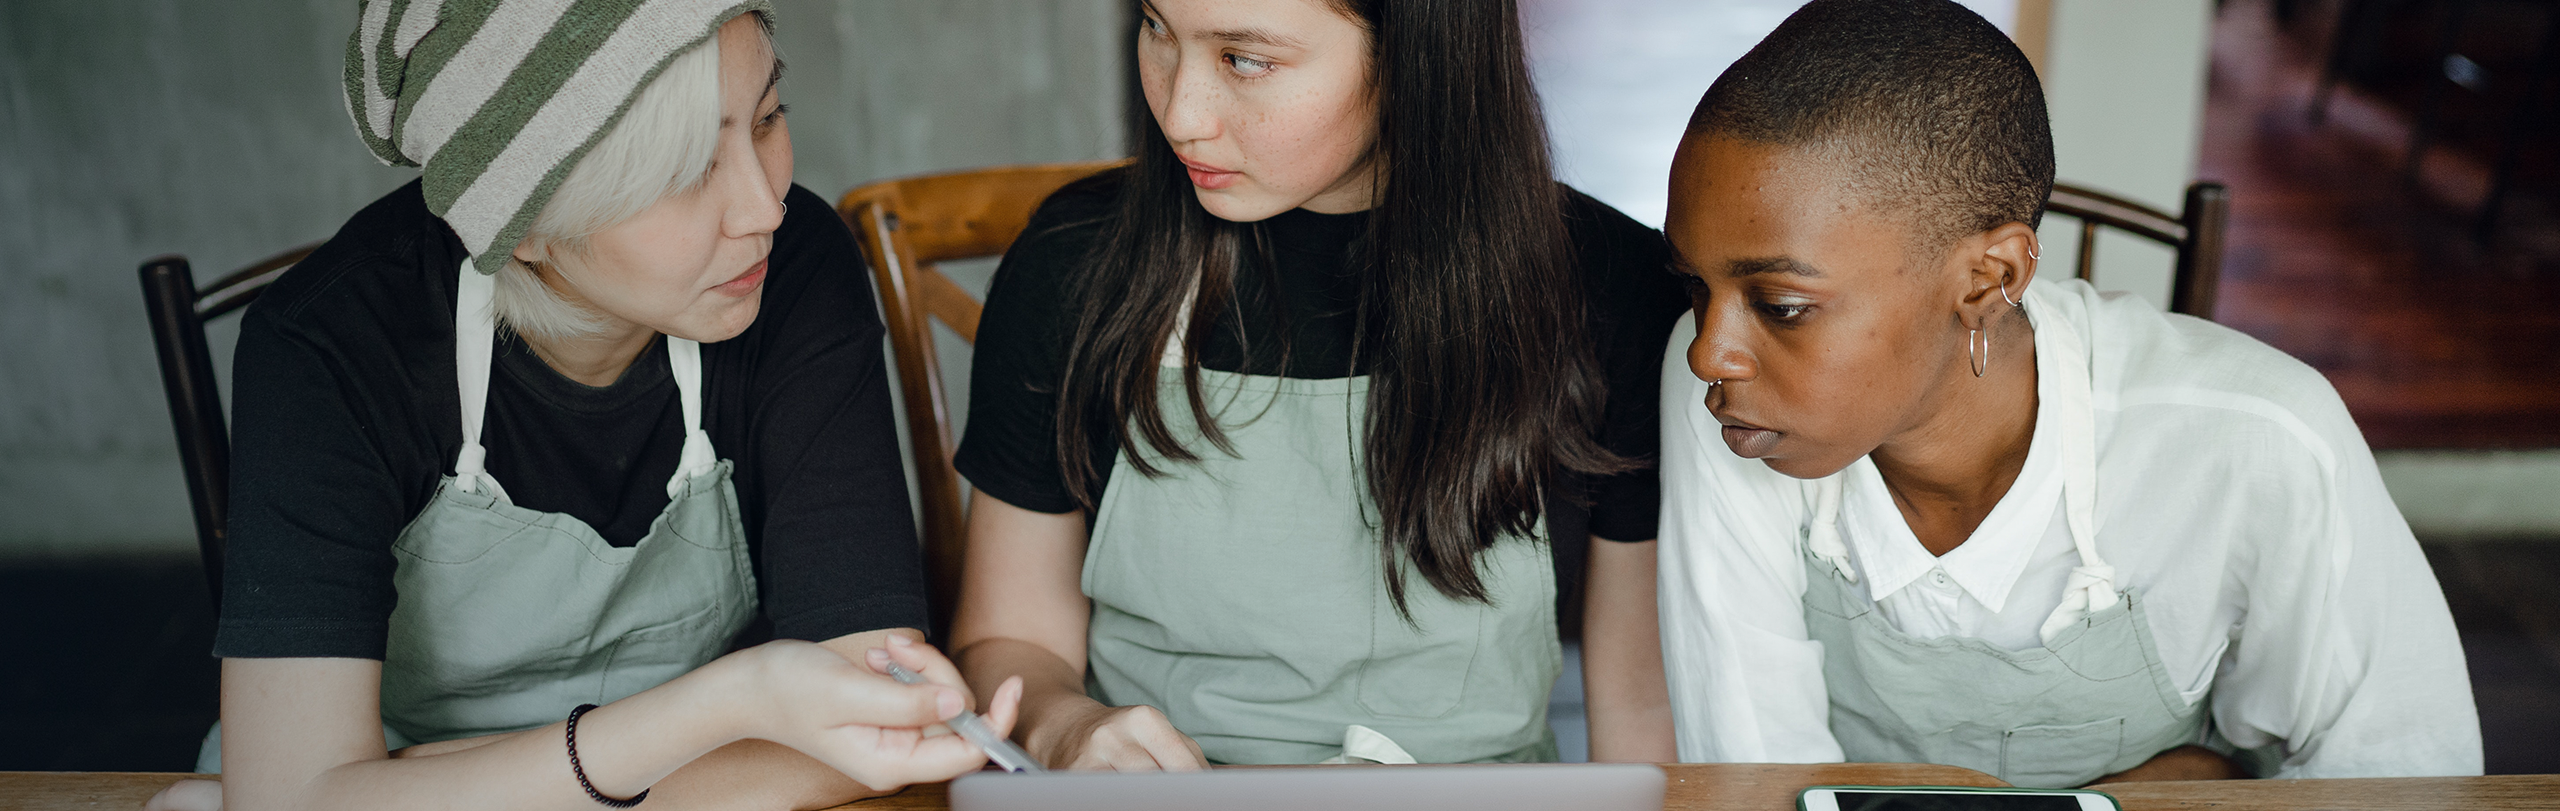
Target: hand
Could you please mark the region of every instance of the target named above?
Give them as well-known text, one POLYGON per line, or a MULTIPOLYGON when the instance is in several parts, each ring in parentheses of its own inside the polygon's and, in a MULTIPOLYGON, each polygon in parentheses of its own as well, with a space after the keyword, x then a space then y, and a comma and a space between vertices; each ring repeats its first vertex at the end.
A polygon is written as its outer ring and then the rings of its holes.
POLYGON ((1150 706, 1107 707, 1096 703, 1062 725, 1061 733, 1050 740, 1049 751, 1034 753, 1053 768, 1080 770, 1150 771, 1184 772, 1205 770, 1208 764, 1197 743, 1176 730, 1159 710, 1150 706))
POLYGON ((143 807, 143 811, 221 811, 223 798, 222 785, 219 781, 193 779, 179 781, 154 795, 143 807))
POLYGON ((2141 765, 2094 781, 2091 785, 2116 782, 2242 779, 2249 776, 2236 762, 2210 749, 2195 745, 2186 745, 2159 753, 2141 765))
MULTIPOLYGON (((923 685, 902 685, 815 644, 785 640, 753 648, 746 657, 752 686, 748 716, 754 730, 745 736, 771 740, 809 755, 872 789, 888 791, 913 783, 945 780, 976 769, 985 762, 985 753, 957 736, 928 729, 966 709, 971 699, 949 663, 929 647, 901 640, 883 654, 930 679, 923 685)), ((985 719, 1000 735, 1009 731, 1017 713, 1021 686, 1010 682, 998 690, 985 719)))

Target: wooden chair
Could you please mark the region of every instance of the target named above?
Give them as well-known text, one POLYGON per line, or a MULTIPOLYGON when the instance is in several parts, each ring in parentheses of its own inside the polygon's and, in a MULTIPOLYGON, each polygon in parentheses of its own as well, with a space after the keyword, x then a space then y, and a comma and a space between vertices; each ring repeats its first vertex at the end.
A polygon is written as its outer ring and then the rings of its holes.
POLYGON ((966 341, 974 342, 982 304, 936 268, 939 262, 1001 255, 1026 226, 1030 215, 1046 197, 1069 182, 1127 163, 1122 160, 998 167, 877 182, 853 189, 841 197, 836 209, 854 233, 874 275, 898 372, 917 476, 934 636, 942 639, 956 607, 965 537, 962 482, 951 462, 957 446, 930 323, 938 319, 966 341))
POLYGON ((2214 308, 2229 208, 2228 189, 2219 183, 2201 182, 2188 186, 2182 213, 2173 215, 2131 201, 2079 187, 2056 183, 2049 197, 2047 212, 2073 217, 2081 222, 2077 277, 2086 281, 2093 278, 2100 227, 2111 227, 2170 246, 2176 253, 2170 311, 2211 320, 2214 308))
POLYGON ((164 386, 176 432, 209 592, 219 613, 227 529, 229 443, 227 426, 204 329, 206 321, 246 307, 269 284, 321 245, 315 241, 230 273, 202 289, 196 286, 188 259, 178 255, 157 256, 140 265, 139 273, 164 386))

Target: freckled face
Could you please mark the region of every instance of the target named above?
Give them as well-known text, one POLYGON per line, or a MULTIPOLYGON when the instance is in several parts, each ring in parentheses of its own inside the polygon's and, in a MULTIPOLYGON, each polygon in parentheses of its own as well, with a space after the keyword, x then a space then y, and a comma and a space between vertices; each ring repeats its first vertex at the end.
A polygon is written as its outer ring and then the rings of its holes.
POLYGON ((1922 421, 1947 377, 1950 345, 1962 364, 1963 327, 1952 304, 1960 299, 1963 264, 1912 255, 1912 226, 1858 198, 1844 169, 1815 150, 1753 144, 1709 134, 1687 138, 1675 158, 1666 227, 1690 283, 1700 333, 1688 350, 1688 364, 1700 380, 1725 382, 1710 389, 1704 403, 1722 425, 1722 438, 1733 451, 1795 478, 1816 478, 1836 472, 1922 421), (1909 268, 1916 260, 1949 266, 1932 273, 1909 268))
POLYGON ((1322 0, 1152 0, 1143 4, 1137 58, 1143 92, 1156 122, 1185 166, 1203 207, 1217 217, 1236 222, 1257 221, 1297 207, 1330 214, 1360 211, 1374 206, 1376 111, 1369 61, 1370 37, 1363 27, 1322 0))

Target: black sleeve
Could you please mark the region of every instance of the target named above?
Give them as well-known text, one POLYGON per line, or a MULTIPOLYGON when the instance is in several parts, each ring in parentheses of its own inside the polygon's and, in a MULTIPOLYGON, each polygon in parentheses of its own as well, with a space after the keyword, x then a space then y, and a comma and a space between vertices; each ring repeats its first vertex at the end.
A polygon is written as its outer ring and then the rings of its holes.
MULTIPOLYGON (((383 311, 415 302, 386 302, 350 285, 311 285, 304 282, 350 273, 375 273, 396 259, 324 249, 273 286, 245 315, 235 356, 230 509, 223 598, 214 654, 227 658, 321 657, 382 659, 394 602, 392 542, 421 503, 419 475, 434 481, 412 427, 451 407, 451 397, 419 398, 401 373, 400 349, 387 343, 399 325, 416 325, 410 313, 383 311), (304 313, 315 310, 332 323, 365 322, 383 325, 383 333, 352 336, 314 328, 304 313)), ((418 336, 450 358, 450 329, 443 336, 418 336)), ((450 360, 442 379, 451 386, 450 360)))
POLYGON ((1602 443, 1616 454, 1645 463, 1641 469, 1596 480, 1591 485, 1590 533, 1608 540, 1634 542, 1657 538, 1661 490, 1658 467, 1660 365, 1670 333, 1690 304, 1685 289, 1670 271, 1670 249, 1662 234, 1577 191, 1567 190, 1568 227, 1588 286, 1594 326, 1593 337, 1607 388, 1602 443))
POLYGON ((742 405, 755 461, 741 475, 741 497, 754 490, 762 505, 744 510, 749 537, 760 539, 760 588, 776 637, 818 641, 875 629, 928 627, 922 564, 892 412, 881 325, 863 257, 825 199, 794 185, 785 227, 776 236, 753 347, 753 368, 742 405))
MULTIPOLYGON (((982 313, 972 363, 968 426, 955 457, 955 467, 979 490, 1011 505, 1055 515, 1075 511, 1080 505, 1066 487, 1056 448, 1057 389, 1073 324, 1065 306, 1070 280, 1079 272, 1116 190, 1109 176, 1070 185, 1043 203, 996 269, 982 313)), ((1095 444, 1107 448, 1111 438, 1101 438, 1095 444)))

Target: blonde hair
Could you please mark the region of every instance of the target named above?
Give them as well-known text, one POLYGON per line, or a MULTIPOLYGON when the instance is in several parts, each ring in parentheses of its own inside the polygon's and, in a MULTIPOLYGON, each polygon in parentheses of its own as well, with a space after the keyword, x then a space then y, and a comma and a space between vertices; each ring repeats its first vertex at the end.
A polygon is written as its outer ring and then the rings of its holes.
MULTIPOLYGON (((702 181, 718 145, 720 112, 719 39, 715 36, 675 58, 636 96, 621 120, 572 168, 531 225, 526 239, 550 251, 584 252, 588 238, 634 217, 668 196, 689 191, 702 181)), ((512 255, 497 275, 492 305, 499 322, 518 332, 553 338, 580 338, 600 334, 607 324, 601 314, 564 298, 512 255)))

